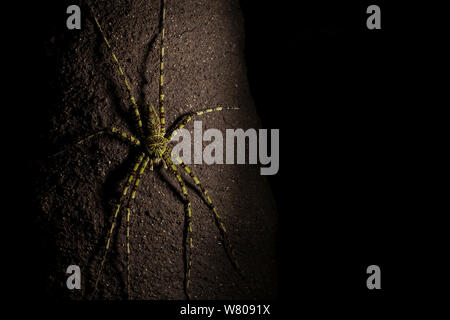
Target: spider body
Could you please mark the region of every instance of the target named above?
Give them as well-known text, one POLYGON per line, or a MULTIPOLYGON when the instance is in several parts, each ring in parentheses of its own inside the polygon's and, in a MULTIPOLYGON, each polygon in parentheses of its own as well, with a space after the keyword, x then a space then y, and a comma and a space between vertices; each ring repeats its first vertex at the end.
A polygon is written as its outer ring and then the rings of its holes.
POLYGON ((157 134, 155 135, 149 136, 146 140, 145 146, 144 147, 148 155, 153 162, 159 163, 161 159, 165 153, 168 149, 168 145, 169 141, 161 134, 157 134))
POLYGON ((127 77, 93 10, 91 8, 91 13, 97 27, 107 47, 118 70, 129 96, 131 109, 137 131, 137 137, 113 127, 104 129, 78 142, 79 145, 100 135, 109 134, 124 141, 138 151, 138 156, 131 169, 122 192, 121 200, 115 206, 102 259, 95 280, 93 296, 96 296, 109 249, 119 214, 126 212, 126 243, 127 265, 127 297, 131 299, 130 256, 131 251, 130 240, 130 220, 132 204, 141 180, 148 169, 153 170, 153 165, 162 163, 164 168, 177 179, 184 199, 185 207, 184 267, 185 271, 184 282, 184 290, 186 297, 190 299, 193 239, 192 235, 193 231, 191 220, 191 204, 184 181, 178 169, 179 165, 201 191, 205 202, 212 213, 217 227, 221 234, 225 251, 230 261, 240 274, 240 269, 232 245, 228 239, 225 226, 207 191, 203 186, 190 168, 179 158, 172 160, 172 150, 169 144, 173 137, 177 134, 177 130, 182 129, 193 117, 203 115, 210 112, 229 110, 237 110, 237 107, 211 107, 195 112, 191 112, 181 117, 180 121, 175 124, 166 132, 163 89, 164 85, 163 71, 164 67, 164 27, 166 11, 165 6, 165 0, 161 0, 162 9, 160 48, 159 114, 151 104, 144 113, 145 117, 141 118, 142 109, 138 106, 134 97, 127 77))
POLYGON ((166 151, 167 149, 167 145, 169 141, 159 134, 159 135, 150 136, 147 141, 145 148, 148 154, 153 162, 157 161, 159 162, 163 155, 166 151))

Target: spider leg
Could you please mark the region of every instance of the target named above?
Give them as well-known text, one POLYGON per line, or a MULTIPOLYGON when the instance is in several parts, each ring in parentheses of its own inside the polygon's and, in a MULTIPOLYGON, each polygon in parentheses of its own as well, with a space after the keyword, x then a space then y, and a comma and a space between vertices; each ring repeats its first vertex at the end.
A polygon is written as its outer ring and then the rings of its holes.
POLYGON ((92 134, 81 140, 72 145, 70 145, 62 150, 50 156, 50 157, 54 157, 63 153, 67 151, 71 148, 78 145, 81 145, 92 140, 92 139, 100 136, 105 134, 109 134, 119 139, 128 143, 133 146, 139 146, 140 144, 140 140, 133 136, 118 129, 114 127, 109 127, 92 134))
POLYGON ((140 145, 140 140, 135 137, 114 127, 110 127, 97 132, 75 143, 79 145, 89 141, 94 138, 104 134, 110 134, 115 137, 123 141, 130 143, 131 145, 138 146, 140 145))
POLYGON ((203 195, 207 202, 208 206, 214 214, 214 218, 217 226, 220 232, 224 242, 224 248, 226 252, 229 259, 240 275, 242 276, 243 274, 236 257, 235 251, 228 237, 226 228, 223 222, 221 217, 218 213, 217 209, 215 208, 211 199, 207 191, 200 182, 199 180, 193 172, 181 159, 182 158, 177 157, 176 160, 180 165, 190 176, 195 183, 200 189, 202 191, 203 195))
POLYGON ((162 3, 162 17, 161 38, 160 61, 160 71, 159 94, 159 100, 160 114, 161 132, 164 136, 165 132, 165 113, 163 104, 164 100, 164 95, 163 91, 164 87, 164 77, 163 73, 164 67, 164 61, 165 49, 164 45, 165 31, 165 17, 166 15, 165 0, 163 0, 162 3))
POLYGON ((239 107, 217 107, 213 108, 209 108, 198 111, 188 113, 180 119, 174 129, 171 129, 168 133, 167 131, 168 140, 171 141, 173 137, 177 134, 177 130, 182 129, 188 122, 192 120, 194 116, 199 116, 208 113, 217 111, 230 110, 239 110, 239 107))
POLYGON ((127 298, 129 299, 131 298, 130 287, 130 238, 130 214, 131 210, 129 206, 125 209, 127 210, 126 223, 127 223, 126 228, 126 241, 127 259, 127 298))
POLYGON ((191 300, 190 285, 191 278, 192 258, 192 250, 193 246, 192 233, 191 210, 191 204, 190 200, 188 196, 187 189, 183 180, 176 166, 172 161, 169 154, 167 152, 163 154, 163 160, 167 167, 167 170, 174 175, 177 179, 180 185, 183 195, 185 199, 185 237, 184 242, 185 252, 185 280, 184 287, 186 296, 188 300, 191 300))
POLYGON ((150 163, 149 167, 150 171, 153 171, 154 169, 154 164, 153 159, 150 159, 150 163))
POLYGON ((116 206, 114 213, 112 222, 109 230, 106 244, 101 263, 97 273, 93 295, 95 297, 96 293, 98 289, 98 285, 104 265, 106 258, 110 245, 111 237, 115 227, 117 217, 119 213, 124 199, 128 192, 130 186, 138 169, 142 162, 146 154, 142 153, 137 160, 134 165, 132 171, 129 175, 129 177, 124 187, 122 192, 122 196, 120 202, 116 206))
POLYGON ((131 286, 130 285, 130 232, 130 215, 131 211, 130 206, 131 202, 135 199, 136 191, 139 185, 141 179, 149 162, 150 159, 147 155, 137 175, 135 182, 131 191, 131 196, 128 201, 126 208, 127 213, 126 222, 127 222, 126 229, 126 240, 127 262, 127 294, 129 300, 131 296, 130 290, 131 286))
POLYGON ((122 66, 120 65, 119 61, 112 48, 109 41, 106 36, 94 12, 92 8, 90 8, 92 15, 105 43, 110 51, 113 59, 117 66, 123 81, 128 92, 134 113, 134 117, 136 122, 138 131, 141 137, 143 134, 143 127, 141 118, 138 106, 134 97, 127 77, 122 66))

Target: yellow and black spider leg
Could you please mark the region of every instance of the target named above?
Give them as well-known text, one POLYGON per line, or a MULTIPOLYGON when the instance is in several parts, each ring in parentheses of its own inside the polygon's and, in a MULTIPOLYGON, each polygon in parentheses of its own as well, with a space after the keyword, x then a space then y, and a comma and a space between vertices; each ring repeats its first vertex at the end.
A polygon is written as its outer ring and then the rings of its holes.
POLYGON ((192 120, 194 116, 199 116, 208 113, 216 111, 231 110, 239 110, 239 107, 215 107, 213 108, 208 108, 198 111, 190 112, 181 118, 180 120, 175 127, 171 131, 167 133, 168 138, 166 138, 170 141, 177 134, 177 130, 184 128, 184 127, 188 122, 192 120))
POLYGON ((166 164, 168 171, 175 175, 179 183, 182 190, 183 196, 185 199, 185 237, 184 241, 185 245, 185 280, 184 287, 186 296, 189 301, 192 297, 191 295, 190 284, 191 280, 192 258, 193 241, 192 238, 192 223, 191 204, 190 200, 188 196, 187 189, 183 180, 176 166, 171 159, 169 153, 166 152, 163 156, 163 160, 166 164))
POLYGON ((141 137, 143 134, 143 127, 141 118, 138 106, 134 97, 127 77, 122 66, 120 65, 119 61, 112 48, 109 41, 106 36, 92 8, 90 8, 92 15, 105 43, 110 51, 113 59, 117 66, 126 88, 129 94, 131 103, 132 103, 133 112, 139 134, 141 137))
POLYGON ((131 145, 139 146, 140 144, 140 140, 135 137, 114 127, 112 127, 102 130, 90 135, 83 139, 77 142, 76 144, 82 144, 94 138, 104 134, 110 134, 115 137, 119 138, 121 140, 131 143, 131 145))
POLYGON ((222 219, 214 205, 207 191, 200 182, 199 180, 190 168, 183 162, 181 158, 177 157, 176 160, 180 165, 190 176, 195 183, 201 190, 206 201, 209 207, 213 213, 216 224, 221 234, 224 241, 224 247, 231 262, 241 276, 243 276, 243 274, 236 257, 235 251, 229 239, 227 234, 227 230, 222 220, 222 219))
POLYGON ((153 159, 150 159, 150 161, 149 170, 152 171, 154 170, 154 163, 153 159))
POLYGON ((160 61, 160 71, 159 94, 159 100, 160 114, 161 132, 164 137, 165 131, 165 121, 164 100, 164 77, 163 73, 164 69, 164 61, 165 49, 164 45, 165 31, 165 25, 166 13, 165 0, 162 0, 162 19, 161 38, 160 61))
POLYGON ((116 205, 111 225, 108 233, 107 240, 101 263, 97 273, 95 283, 93 296, 95 299, 95 295, 98 289, 98 284, 101 276, 108 251, 110 247, 111 238, 113 233, 118 215, 122 206, 122 203, 126 196, 128 192, 130 186, 133 181, 137 171, 141 164, 144 159, 145 155, 146 154, 142 153, 134 164, 131 172, 125 185, 123 189, 121 198, 120 202, 116 205))
POLYGON ((134 146, 139 146, 140 144, 140 140, 135 137, 120 130, 114 127, 110 127, 105 129, 104 129, 88 136, 72 145, 70 145, 62 150, 52 155, 52 157, 56 156, 65 152, 71 148, 72 147, 83 144, 90 141, 94 138, 98 137, 105 134, 110 134, 115 137, 119 138, 121 140, 129 143, 134 146))
POLYGON ((145 171, 150 159, 148 156, 146 156, 140 168, 136 178, 135 182, 131 191, 131 196, 128 201, 126 208, 127 213, 126 220, 126 241, 127 263, 127 296, 129 300, 131 298, 130 267, 130 217, 131 211, 130 207, 131 203, 135 198, 137 189, 140 183, 140 181, 145 171))

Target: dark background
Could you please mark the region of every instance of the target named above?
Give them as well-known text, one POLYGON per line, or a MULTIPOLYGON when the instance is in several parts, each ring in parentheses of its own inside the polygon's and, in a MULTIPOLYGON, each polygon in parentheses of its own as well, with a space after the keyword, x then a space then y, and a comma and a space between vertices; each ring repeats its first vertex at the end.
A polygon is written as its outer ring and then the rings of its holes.
POLYGON ((279 245, 281 268, 280 276, 283 300, 291 304, 324 305, 352 310, 354 303, 379 308, 386 303, 386 296, 400 284, 393 281, 399 267, 391 250, 398 228, 398 203, 404 195, 398 184, 402 174, 399 164, 401 148, 396 141, 402 129, 400 125, 404 106, 396 104, 398 88, 393 82, 401 72, 403 61, 398 59, 394 46, 398 48, 392 17, 395 13, 382 4, 382 30, 370 30, 366 29, 366 4, 347 4, 320 1, 315 4, 302 4, 296 7, 284 5, 276 7, 270 4, 257 6, 243 5, 247 34, 246 48, 249 81, 264 127, 281 129, 281 163, 279 175, 270 178, 279 207, 281 227, 279 245), (383 292, 369 292, 365 285, 367 265, 376 264, 381 267, 383 292))
MULTIPOLYGON (((425 83, 432 81, 433 60, 433 40, 424 29, 426 10, 377 1, 353 3, 330 1, 316 1, 312 3, 247 1, 243 0, 242 5, 246 26, 246 54, 249 82, 264 128, 279 128, 281 139, 280 172, 270 180, 278 206, 280 225, 278 247, 280 267, 280 296, 278 306, 301 313, 302 308, 311 309, 318 313, 362 310, 361 315, 398 304, 403 299, 422 295, 426 289, 440 281, 442 266, 434 255, 439 240, 431 230, 437 222, 432 216, 434 204, 426 193, 434 184, 424 181, 430 175, 422 170, 422 162, 429 149, 428 141, 425 137, 432 120, 420 105, 433 105, 432 95, 425 94, 425 83), (365 285, 367 265, 380 265, 382 273, 382 291, 368 291, 365 285), (365 10, 369 4, 379 4, 382 12, 382 30, 367 30, 365 10)), ((59 24, 65 25, 65 3, 55 4, 31 3, 9 11, 12 19, 5 24, 8 57, 3 63, 12 71, 8 79, 7 96, 14 97, 8 103, 8 124, 15 134, 13 139, 6 139, 9 152, 12 197, 6 201, 15 205, 5 216, 12 219, 7 237, 9 259, 7 265, 13 269, 11 296, 16 300, 29 302, 39 300, 42 290, 40 262, 45 259, 39 249, 44 246, 29 214, 31 206, 26 197, 33 194, 33 165, 49 151, 44 141, 47 106, 51 104, 53 92, 48 84, 55 71, 51 60, 46 59, 43 42, 56 24, 53 17, 61 17, 59 24)))
POLYGON ((265 128, 281 128, 281 162, 279 174, 270 179, 279 208, 280 220, 279 248, 281 268, 281 300, 284 306, 306 305, 319 313, 341 311, 358 314, 363 317, 407 304, 410 311, 423 304, 426 294, 435 295, 442 286, 443 270, 441 244, 442 231, 436 231, 441 218, 436 200, 443 191, 430 180, 438 162, 428 166, 427 161, 433 158, 440 125, 436 121, 440 103, 437 97, 440 90, 435 73, 442 69, 439 58, 442 52, 438 13, 442 8, 410 3, 375 1, 344 2, 340 1, 316 1, 312 3, 293 5, 243 5, 247 39, 246 48, 249 83, 265 128), (369 291, 366 286, 366 268, 373 263, 380 266, 382 274, 382 291, 369 291), (382 30, 367 30, 366 25, 366 7, 375 3, 381 7, 382 30), (417 298, 420 302, 412 307, 417 298))

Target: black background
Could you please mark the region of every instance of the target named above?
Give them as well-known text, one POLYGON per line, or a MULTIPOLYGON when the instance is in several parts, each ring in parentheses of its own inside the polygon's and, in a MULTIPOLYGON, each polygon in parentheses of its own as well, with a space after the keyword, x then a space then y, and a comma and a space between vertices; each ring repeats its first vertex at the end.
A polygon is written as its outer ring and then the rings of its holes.
POLYGON ((246 21, 246 47, 249 83, 265 128, 280 128, 281 142, 281 162, 279 175, 270 178, 278 204, 281 224, 279 240, 281 296, 285 306, 317 305, 317 312, 328 312, 336 308, 353 311, 359 308, 371 310, 385 307, 390 293, 402 285, 394 279, 400 266, 392 249, 397 246, 393 242, 400 226, 398 207, 404 195, 399 184, 403 175, 400 163, 401 151, 397 139, 403 129, 400 124, 404 106, 396 104, 398 89, 393 79, 402 72, 403 59, 399 59, 398 31, 392 29, 394 12, 382 5, 382 30, 370 30, 366 29, 366 7, 372 3, 348 4, 320 1, 313 4, 275 7, 271 4, 243 7, 246 21), (383 272, 382 292, 369 291, 365 285, 367 265, 378 264, 383 272))
MULTIPOLYGON (((287 2, 244 1, 240 3, 244 13, 246 33, 246 54, 249 82, 264 128, 280 128, 280 172, 269 179, 278 205, 280 227, 278 245, 280 269, 280 299, 276 302, 279 311, 294 312, 300 316, 305 310, 321 313, 356 312, 362 316, 399 305, 401 301, 431 293, 442 277, 444 268, 435 255, 439 241, 438 232, 432 231, 436 224, 434 204, 427 192, 436 185, 427 180, 430 173, 422 168, 431 151, 426 135, 432 121, 423 105, 432 106, 435 102, 424 86, 435 78, 430 73, 435 70, 433 40, 425 27, 426 8, 374 1, 345 2, 341 1, 287 2), (372 264, 380 265, 382 273, 382 291, 369 291, 366 287, 366 267, 372 264), (382 30, 366 29, 366 7, 371 4, 380 5, 382 13, 382 30)), ((13 192, 7 203, 13 203, 14 210, 5 210, 5 218, 12 218, 6 240, 12 287, 9 293, 15 300, 33 304, 42 297, 43 284, 39 262, 46 258, 39 253, 42 243, 29 215, 33 204, 26 198, 33 195, 33 165, 49 151, 44 142, 46 107, 53 98, 48 82, 55 72, 52 62, 45 58, 44 41, 55 25, 52 17, 59 16, 64 27, 66 3, 52 4, 30 3, 8 11, 11 19, 5 25, 8 58, 4 60, 5 67, 11 68, 6 95, 12 98, 6 109, 14 139, 7 139, 12 180, 8 180, 13 192)), ((436 13, 440 8, 431 8, 431 14, 436 13)))

